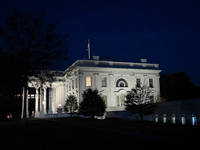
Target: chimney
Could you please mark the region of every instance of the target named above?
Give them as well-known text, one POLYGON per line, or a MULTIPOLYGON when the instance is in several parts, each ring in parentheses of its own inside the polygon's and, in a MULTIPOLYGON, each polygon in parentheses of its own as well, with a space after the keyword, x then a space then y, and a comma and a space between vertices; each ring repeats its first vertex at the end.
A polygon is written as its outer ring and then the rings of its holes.
POLYGON ((147 61, 147 59, 140 59, 142 63, 146 63, 147 61))
POLYGON ((99 56, 93 56, 93 60, 99 60, 99 56))

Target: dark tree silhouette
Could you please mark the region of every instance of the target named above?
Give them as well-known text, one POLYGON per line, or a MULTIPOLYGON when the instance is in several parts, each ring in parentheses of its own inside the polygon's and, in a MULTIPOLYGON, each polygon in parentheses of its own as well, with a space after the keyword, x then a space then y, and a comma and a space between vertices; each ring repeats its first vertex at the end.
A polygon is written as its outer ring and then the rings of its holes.
POLYGON ((67 112, 69 112, 71 117, 73 116, 71 115, 75 113, 74 112, 78 109, 77 98, 73 95, 69 95, 67 98, 66 102, 64 106, 64 110, 67 112))
POLYGON ((140 117, 142 121, 144 116, 152 114, 155 110, 156 106, 156 103, 153 103, 150 98, 151 91, 149 87, 145 85, 142 86, 138 87, 137 86, 134 90, 134 87, 131 91, 130 90, 126 96, 125 107, 126 105, 126 110, 130 111, 134 114, 138 114, 140 117))
POLYGON ((103 116, 105 112, 106 107, 105 104, 104 100, 103 99, 100 95, 97 89, 93 90, 89 88, 90 89, 85 90, 83 94, 82 95, 83 100, 80 104, 79 109, 79 113, 84 115, 87 116, 92 116, 90 117, 94 118, 94 116, 103 116))
POLYGON ((161 97, 165 97, 166 101, 180 100, 183 99, 199 98, 200 96, 200 88, 195 86, 187 76, 184 72, 180 72, 176 73, 168 74, 161 75, 160 82, 161 97))
MULTIPOLYGON (((43 71, 49 68, 54 64, 61 58, 66 59, 67 54, 68 50, 67 48, 68 44, 68 35, 64 33, 58 31, 56 23, 47 23, 49 24, 44 23, 44 15, 38 14, 40 15, 34 15, 30 13, 19 12, 16 10, 11 10, 5 22, 5 26, 1 27, 0 34, 1 37, 4 41, 4 49, 15 58, 16 66, 18 71, 21 75, 21 79, 22 87, 27 90, 29 81, 30 83, 33 78, 32 77, 38 78, 39 82, 43 83, 47 81, 53 81, 53 74, 49 71, 43 71)), ((26 123, 26 100, 24 99, 24 110, 23 116, 25 125, 26 123)), ((24 97, 25 98, 27 93, 26 91, 25 93, 24 97)))
POLYGON ((15 95, 20 93, 21 91, 21 76, 16 67, 16 65, 13 57, 11 56, 6 52, 0 50, 0 91, 0 120, 4 120, 6 119, 6 115, 8 115, 8 113, 15 113, 14 116, 15 116, 20 113, 18 112, 21 110, 19 106, 21 105, 17 104, 16 103, 16 102, 20 102, 16 99, 15 95), (16 105, 18 110, 12 106, 16 105))

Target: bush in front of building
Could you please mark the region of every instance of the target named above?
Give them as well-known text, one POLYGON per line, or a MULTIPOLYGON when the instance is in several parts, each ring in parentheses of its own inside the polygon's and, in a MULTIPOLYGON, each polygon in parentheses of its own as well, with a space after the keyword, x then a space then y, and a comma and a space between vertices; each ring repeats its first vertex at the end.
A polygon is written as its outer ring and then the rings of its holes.
POLYGON ((90 88, 86 90, 85 90, 82 95, 83 100, 80 104, 79 109, 79 113, 85 116, 91 116, 93 118, 96 116, 103 116, 106 110, 106 106, 104 101, 102 97, 100 95, 97 89, 94 90, 90 88))
POLYGON ((72 116, 77 109, 78 109, 77 98, 73 95, 69 95, 67 98, 66 102, 64 106, 64 110, 67 112, 69 112, 71 117, 72 117, 72 116))

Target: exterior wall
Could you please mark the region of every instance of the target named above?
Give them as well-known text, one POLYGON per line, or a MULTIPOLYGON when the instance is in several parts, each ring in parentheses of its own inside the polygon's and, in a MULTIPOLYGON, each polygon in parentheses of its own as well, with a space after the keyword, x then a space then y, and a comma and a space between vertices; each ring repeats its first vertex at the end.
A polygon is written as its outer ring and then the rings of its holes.
MULTIPOLYGON (((142 85, 143 84, 149 84, 149 79, 153 79, 153 86, 152 90, 155 91, 154 94, 155 100, 159 95, 159 76, 158 71, 150 70, 129 69, 113 68, 108 68, 88 67, 77 67, 76 70, 77 73, 76 76, 72 75, 71 77, 66 79, 66 86, 68 86, 77 76, 77 88, 74 89, 67 92, 66 96, 70 94, 74 94, 77 96, 79 104, 82 100, 82 94, 86 89, 90 88, 94 89, 98 89, 102 96, 107 96, 107 111, 122 110, 126 109, 125 108, 124 106, 117 106, 117 98, 122 94, 126 95, 128 90, 129 91, 136 86, 136 79, 140 77, 142 85), (124 79, 128 83, 128 87, 116 87, 116 83, 118 79, 124 79), (86 77, 91 77, 92 81, 90 87, 86 87, 86 77), (103 76, 107 78, 107 85, 106 87, 102 87, 102 80, 103 76)), ((65 88, 68 89, 70 88, 65 88)))
POLYGON ((52 111, 50 110, 49 112, 57 113, 57 108, 63 108, 68 95, 74 95, 77 96, 78 104, 82 101, 82 94, 86 89, 90 88, 94 89, 98 89, 98 90, 104 98, 107 98, 107 112, 112 111, 121 111, 125 109, 120 99, 124 98, 128 91, 129 91, 136 86, 136 79, 139 78, 142 84, 146 84, 149 85, 149 79, 153 79, 153 85, 152 89, 154 92, 154 98, 158 98, 160 93, 159 76, 159 72, 162 70, 158 70, 158 65, 156 64, 131 63, 117 62, 105 61, 85 60, 78 60, 64 72, 62 77, 61 73, 63 72, 59 72, 59 76, 56 76, 57 80, 56 82, 52 83, 52 90, 50 90, 50 100, 49 100, 51 107, 52 111), (123 79, 127 82, 128 86, 126 87, 116 87, 116 82, 117 84, 118 79, 123 79), (90 87, 86 86, 86 77, 91 77, 92 81, 90 87), (102 87, 102 78, 106 78, 106 84, 107 83, 106 87, 102 87), (71 73, 70 76, 64 73, 70 70, 71 73))
POLYGON ((200 99, 190 99, 186 100, 181 100, 177 101, 163 102, 158 104, 158 109, 155 111, 154 116, 157 114, 158 116, 158 122, 163 122, 163 115, 166 114, 167 123, 173 123, 172 120, 172 115, 176 116, 175 117, 175 122, 178 124, 182 124, 182 117, 186 118, 185 119, 185 124, 189 124, 189 125, 193 124, 192 121, 193 117, 196 117, 196 124, 198 124, 200 120, 200 109, 199 111, 200 105, 200 99))
MULTIPOLYGON (((51 71, 55 74, 56 81, 52 83, 46 83, 43 85, 35 79, 32 83, 29 83, 29 87, 33 87, 36 89, 35 110, 35 117, 43 117, 46 113, 51 114, 57 113, 58 108, 63 108, 68 95, 75 95, 77 98, 79 104, 82 100, 82 94, 86 89, 90 88, 94 89, 98 89, 104 98, 107 99, 107 111, 119 111, 124 110, 124 107, 120 100, 121 96, 124 100, 124 95, 129 91, 136 86, 136 79, 140 78, 142 84, 149 84, 149 79, 153 79, 153 85, 152 90, 154 90, 154 97, 156 98, 160 95, 159 76, 159 72, 162 70, 158 70, 158 64, 138 63, 121 62, 105 61, 101 61, 97 60, 77 60, 74 64, 64 71, 51 71), (128 86, 126 87, 121 86, 116 88, 116 83, 119 79, 124 79, 128 86), (86 78, 87 76, 91 77, 92 81, 90 87, 86 86, 86 78), (106 83, 107 83, 105 87, 102 86, 102 78, 106 78, 106 83), (48 112, 46 112, 46 108, 49 108, 48 112), (67 76, 69 72, 70 76, 67 76), (38 93, 40 89, 40 94, 38 93), (47 95, 49 96, 47 99, 47 95), (46 92, 49 91, 49 93, 46 92), (46 105, 49 104, 49 106, 46 105)), ((27 114, 28 112, 28 97, 27 99, 27 114)), ((23 105, 22 110, 23 112, 23 105)))
MULTIPOLYGON (((150 89, 155 92, 152 93, 155 99, 159 97, 160 91, 159 74, 161 70, 155 69, 151 69, 145 68, 147 65, 142 64, 143 68, 138 69, 134 68, 128 68, 107 66, 103 67, 91 67, 90 65, 82 66, 77 65, 72 72, 71 76, 67 76, 63 74, 63 76, 56 76, 57 81, 51 84, 48 84, 43 87, 37 83, 31 83, 28 87, 35 87, 36 91, 36 100, 35 117, 45 117, 45 110, 42 115, 43 107, 42 100, 46 101, 45 100, 43 95, 39 92, 40 88, 45 91, 49 91, 49 109, 48 115, 56 117, 53 115, 58 113, 59 104, 62 109, 69 94, 77 96, 78 104, 82 101, 82 94, 87 88, 98 89, 102 96, 107 96, 107 117, 118 117, 126 119, 138 119, 137 117, 132 115, 130 112, 124 111, 125 107, 117 105, 122 94, 126 95, 127 91, 129 91, 137 85, 136 80, 138 77, 141 81, 141 84, 145 84, 149 86, 149 79, 153 79, 153 87, 150 89), (123 79, 127 82, 128 86, 126 87, 117 87, 116 84, 119 79, 123 79), (86 76, 90 76, 92 80, 91 88, 86 86, 86 76), (106 77, 107 84, 106 87, 102 87, 102 77, 106 77), (45 90, 43 89, 50 88, 50 90, 45 90)), ((172 123, 183 124, 183 117, 185 120, 185 124, 199 124, 200 116, 200 99, 193 99, 191 100, 186 100, 158 103, 158 108, 153 115, 148 116, 144 117, 144 120, 162 122, 164 121, 163 116, 165 114, 167 123, 172 123)), ((99 64, 92 61, 88 61, 94 64, 99 64)), ((130 63, 129 66, 134 66, 134 63, 130 63)), ((150 66, 158 66, 155 64, 150 64, 150 66)), ((140 64, 136 64, 137 67, 140 64)), ((122 63, 123 65, 126 63, 122 63)), ((84 62, 84 60, 81 61, 84 62)), ((117 64, 120 65, 120 63, 117 64)), ((27 102, 28 105, 28 99, 27 102)), ((23 106, 22 109, 23 112, 23 106)))
MULTIPOLYGON (((144 120, 156 122, 165 123, 176 124, 191 125, 200 125, 200 109, 199 111, 200 105, 200 99, 190 99, 186 100, 180 100, 176 101, 162 102, 158 103, 158 106, 154 113, 154 114, 148 116, 144 116, 144 120), (166 122, 164 122, 163 115, 165 114, 166 116, 166 122), (183 116, 184 118, 185 121, 183 121, 183 116), (156 120, 156 116, 158 117, 156 120)), ((109 111, 111 112, 107 112, 106 117, 115 117, 132 120, 140 120, 140 118, 136 115, 134 115, 128 111, 109 111)))

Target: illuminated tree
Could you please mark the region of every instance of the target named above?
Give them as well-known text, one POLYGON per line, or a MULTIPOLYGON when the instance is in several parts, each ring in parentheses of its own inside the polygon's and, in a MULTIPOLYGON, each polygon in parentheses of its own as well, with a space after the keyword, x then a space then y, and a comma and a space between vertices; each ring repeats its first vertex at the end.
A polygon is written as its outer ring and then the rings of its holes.
POLYGON ((149 115, 153 113, 156 107, 156 102, 155 104, 151 98, 151 94, 152 92, 151 90, 148 86, 144 85, 142 86, 136 86, 136 88, 131 89, 126 96, 125 107, 126 105, 126 110, 130 111, 134 114, 138 114, 143 122, 143 116, 149 115))
POLYGON ((73 95, 69 95, 67 98, 66 102, 64 106, 64 109, 65 111, 70 113, 70 114, 72 118, 72 114, 74 114, 74 112, 78 109, 77 98, 73 95))
MULTIPOLYGON (((67 48, 68 44, 68 35, 64 33, 59 32, 55 23, 47 23, 49 24, 44 23, 44 16, 40 14, 41 15, 34 15, 30 13, 19 12, 15 10, 12 10, 9 15, 5 21, 5 26, 0 28, 0 35, 4 42, 3 48, 8 52, 15 58, 16 66, 18 71, 21 75, 21 80, 22 86, 26 91, 28 87, 28 83, 31 82, 32 77, 36 77, 41 83, 53 81, 53 74, 48 71, 43 71, 48 69, 60 59, 66 59, 67 54, 68 50, 67 48)), ((23 114, 24 122, 26 125, 26 102, 25 98, 27 97, 27 92, 25 92, 24 99, 24 112, 23 114)))
POLYGON ((93 90, 89 88, 90 89, 85 90, 83 94, 82 95, 83 100, 80 104, 79 109, 79 113, 82 114, 86 116, 91 116, 93 119, 95 115, 96 116, 103 116, 105 112, 106 107, 105 103, 103 99, 100 95, 97 89, 93 90))

